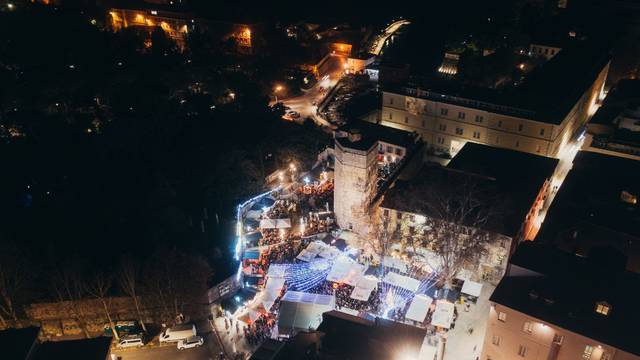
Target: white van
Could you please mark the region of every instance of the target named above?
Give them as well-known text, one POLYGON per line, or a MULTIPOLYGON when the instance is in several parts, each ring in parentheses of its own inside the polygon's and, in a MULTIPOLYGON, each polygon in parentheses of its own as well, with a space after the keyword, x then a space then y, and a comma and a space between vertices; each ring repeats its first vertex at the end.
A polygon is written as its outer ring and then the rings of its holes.
POLYGON ((196 336, 196 328, 194 324, 180 324, 173 327, 167 329, 159 335, 159 343, 176 342, 180 340, 186 339, 193 336, 196 336))

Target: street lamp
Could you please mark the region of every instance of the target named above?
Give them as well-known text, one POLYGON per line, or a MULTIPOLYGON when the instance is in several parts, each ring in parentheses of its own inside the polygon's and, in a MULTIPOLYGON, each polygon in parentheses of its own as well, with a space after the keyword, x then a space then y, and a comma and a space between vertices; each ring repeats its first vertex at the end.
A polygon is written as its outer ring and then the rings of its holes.
POLYGON ((278 102, 277 93, 283 89, 284 88, 280 85, 276 85, 274 89, 275 99, 276 105, 278 102))

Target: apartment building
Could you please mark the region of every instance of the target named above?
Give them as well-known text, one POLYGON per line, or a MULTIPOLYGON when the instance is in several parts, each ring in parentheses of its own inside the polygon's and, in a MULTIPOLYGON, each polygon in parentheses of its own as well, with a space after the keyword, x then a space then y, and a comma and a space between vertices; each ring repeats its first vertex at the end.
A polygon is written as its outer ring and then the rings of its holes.
POLYGON ((575 46, 565 49, 550 60, 532 71, 521 85, 502 89, 475 89, 450 81, 445 82, 436 80, 425 81, 398 86, 391 85, 384 88, 380 124, 419 133, 430 149, 436 152, 455 155, 466 142, 471 142, 506 148, 551 157, 561 157, 563 149, 576 138, 589 118, 596 111, 596 103, 601 97, 609 68, 610 58, 606 47, 594 44, 583 42, 575 46))
POLYGON ((628 292, 640 286, 640 278, 637 274, 619 270, 601 262, 596 263, 536 242, 522 243, 511 259, 506 274, 490 298, 491 305, 481 360, 636 360, 640 359, 640 349, 636 329, 640 317, 635 298, 628 292))

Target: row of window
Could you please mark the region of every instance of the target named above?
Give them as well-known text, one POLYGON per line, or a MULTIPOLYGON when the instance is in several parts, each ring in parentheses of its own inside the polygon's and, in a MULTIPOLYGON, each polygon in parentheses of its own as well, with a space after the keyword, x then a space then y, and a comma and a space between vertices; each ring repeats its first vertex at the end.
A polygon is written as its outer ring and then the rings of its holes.
MULTIPOLYGON (((482 115, 475 115, 475 123, 483 123, 484 119, 482 115)), ((466 114, 463 112, 458 112, 458 119, 465 119, 466 114)), ((441 108, 441 115, 448 115, 448 108, 441 108)), ((523 124, 518 124, 518 131, 521 132, 525 129, 523 124)), ((539 133, 540 136, 544 136, 545 132, 545 128, 540 128, 539 133)), ((498 128, 502 128, 503 124, 503 120, 498 120, 498 128)), ((388 118, 389 120, 393 120, 393 113, 389 111, 388 118)), ((406 115, 404 119, 405 124, 409 124, 409 119, 406 115)), ((424 128, 426 124, 425 120, 422 120, 421 126, 424 128)), ((444 125, 444 126, 446 130, 446 125, 444 125)), ((442 128, 441 131, 445 131, 442 128)), ((442 123, 440 126, 443 127, 442 123)))
MULTIPOLYGON (((403 154, 403 148, 391 146, 392 145, 387 145, 386 148, 386 152, 391 154, 395 152, 396 155, 398 156, 402 156, 403 154)), ((378 144, 378 152, 380 153, 384 153, 385 151, 385 146, 382 144, 378 144)))
POLYGON ((544 52, 544 55, 554 55, 556 52, 556 50, 554 49, 532 46, 531 51, 532 49, 532 53, 543 54, 544 52))

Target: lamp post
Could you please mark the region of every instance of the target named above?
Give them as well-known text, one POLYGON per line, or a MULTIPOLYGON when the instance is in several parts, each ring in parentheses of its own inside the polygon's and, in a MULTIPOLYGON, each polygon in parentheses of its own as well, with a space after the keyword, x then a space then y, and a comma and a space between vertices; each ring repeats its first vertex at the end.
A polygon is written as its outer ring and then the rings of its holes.
POLYGON ((280 85, 276 85, 274 89, 275 101, 276 105, 278 102, 277 93, 283 89, 284 88, 280 85))

